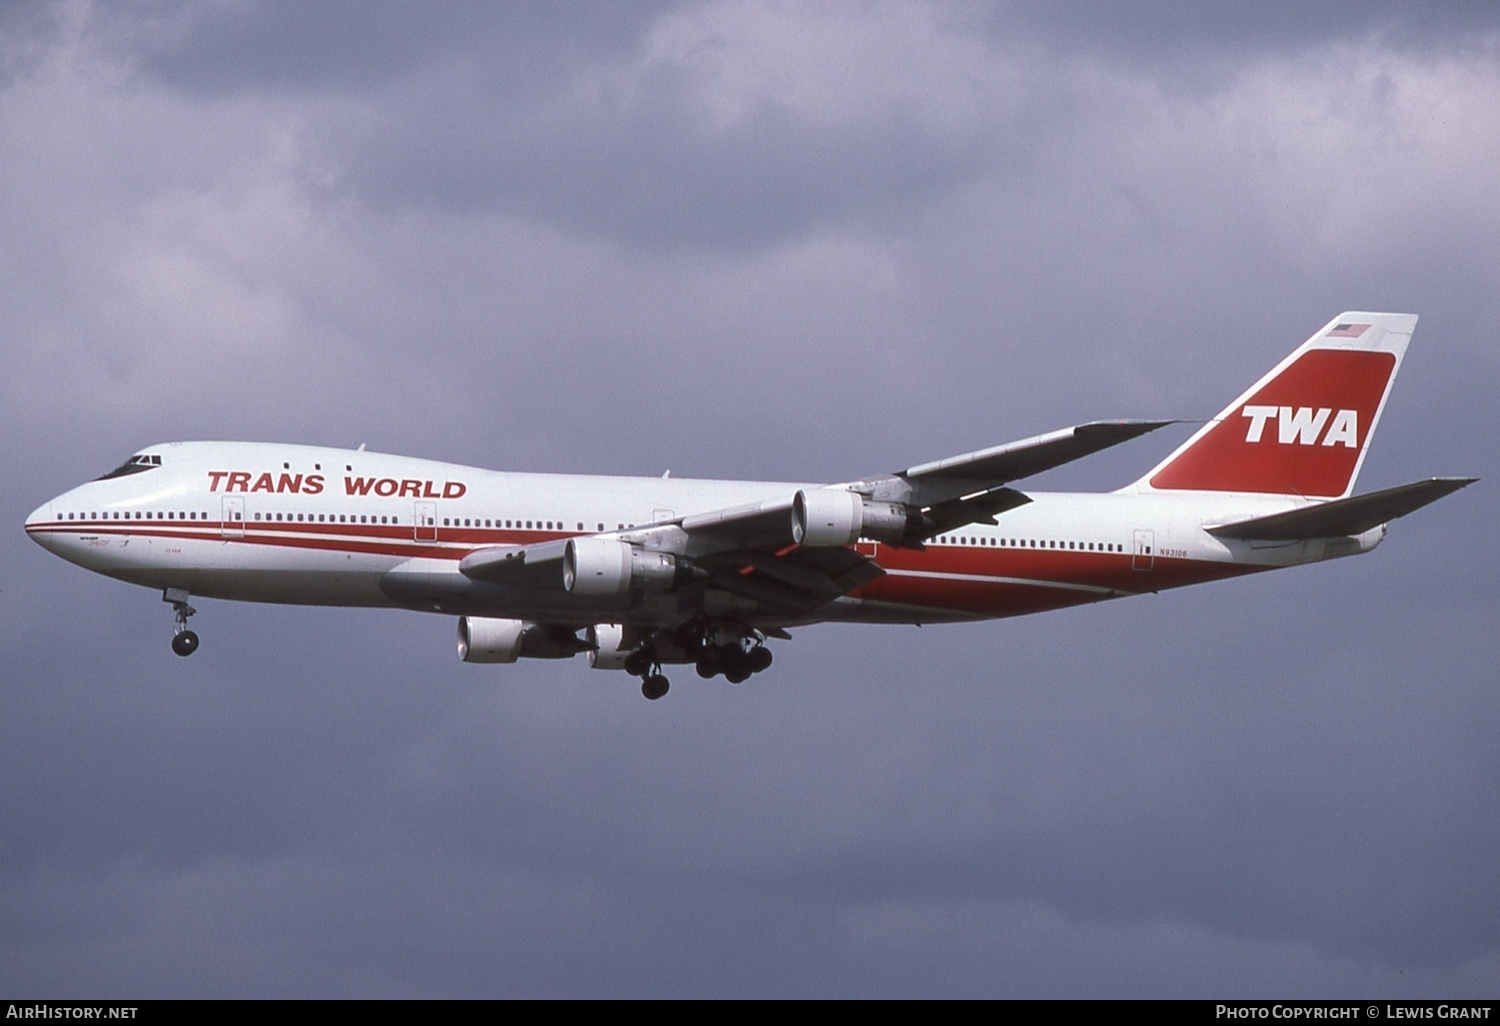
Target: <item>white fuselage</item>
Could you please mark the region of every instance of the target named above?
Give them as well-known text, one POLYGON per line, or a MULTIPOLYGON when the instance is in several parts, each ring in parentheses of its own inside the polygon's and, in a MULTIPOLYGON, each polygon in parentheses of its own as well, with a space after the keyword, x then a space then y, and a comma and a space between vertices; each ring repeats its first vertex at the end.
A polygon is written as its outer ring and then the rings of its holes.
MULTIPOLYGON (((665 624, 714 610, 688 609, 670 595, 599 598, 573 595, 560 588, 480 586, 458 572, 458 561, 475 550, 600 534, 625 540, 650 525, 708 511, 785 498, 812 484, 508 473, 400 456, 288 444, 183 441, 143 449, 156 463, 80 486, 39 507, 26 522, 29 534, 49 550, 92 571, 145 586, 225 599, 317 605, 393 606, 577 625, 632 621, 665 624)), ((883 569, 885 575, 814 609, 781 614, 728 600, 723 615, 774 627, 832 619, 873 622, 929 622, 1011 616, 1366 551, 1380 541, 1381 528, 1352 539, 1249 543, 1215 538, 1203 526, 1292 508, 1289 499, 1212 493, 1028 494, 1033 502, 1000 515, 997 524, 967 525, 913 549, 862 540, 853 546, 883 569)))

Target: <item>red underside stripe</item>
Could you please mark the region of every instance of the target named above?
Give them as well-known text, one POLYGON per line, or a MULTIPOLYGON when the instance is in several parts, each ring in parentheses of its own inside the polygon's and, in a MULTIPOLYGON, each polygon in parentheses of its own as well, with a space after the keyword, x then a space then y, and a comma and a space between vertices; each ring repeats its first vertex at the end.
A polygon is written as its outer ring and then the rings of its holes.
MULTIPOLYGON (((1151 570, 1136 570, 1133 554, 1046 549, 933 546, 922 552, 888 549, 881 553, 880 565, 892 572, 851 593, 857 597, 991 616, 1005 616, 1109 598, 1102 588, 1121 595, 1163 589, 1255 572, 1267 568, 1216 562, 1156 557, 1151 570), (951 574, 955 577, 916 577, 899 574, 902 570, 931 574, 951 574), (1012 581, 985 580, 990 577, 1017 578, 1012 581)), ((410 529, 392 525, 257 524, 246 528, 244 537, 224 537, 222 523, 200 522, 196 529, 180 523, 147 528, 122 524, 60 522, 28 525, 27 532, 144 537, 157 539, 222 542, 297 549, 457 561, 474 549, 495 544, 522 545, 571 536, 566 534, 477 529, 443 530, 450 538, 442 542, 416 542, 410 529)))

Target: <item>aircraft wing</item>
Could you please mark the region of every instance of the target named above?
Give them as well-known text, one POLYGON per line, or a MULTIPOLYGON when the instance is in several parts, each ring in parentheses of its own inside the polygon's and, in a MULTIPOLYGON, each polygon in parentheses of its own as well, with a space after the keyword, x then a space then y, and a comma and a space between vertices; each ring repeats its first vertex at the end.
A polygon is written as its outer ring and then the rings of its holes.
POLYGON ((1030 438, 911 467, 897 475, 908 480, 933 480, 956 481, 974 484, 1002 484, 1045 471, 1151 432, 1175 421, 1118 420, 1092 422, 1067 428, 1030 438))
POLYGON ((878 500, 898 502, 920 513, 920 524, 914 524, 903 544, 918 545, 926 538, 973 523, 994 523, 995 515, 1030 501, 1023 493, 1007 487, 1010 482, 1048 470, 1164 427, 1174 421, 1119 420, 1090 422, 1026 439, 910 467, 903 471, 853 483, 847 487, 878 500))
MULTIPOLYGON (((884 574, 872 560, 849 548, 804 547, 789 543, 779 547, 721 548, 706 544, 698 556, 680 559, 680 594, 688 605, 712 587, 789 615, 810 611, 884 574)), ((461 559, 458 568, 465 577, 485 583, 534 588, 564 588, 567 540, 524 546, 495 546, 478 549, 461 559)), ((656 525, 629 534, 659 543, 664 533, 656 525)), ((776 520, 785 527, 790 518, 788 510, 776 520)), ((742 536, 742 526, 734 532, 742 536)))
POLYGON ((756 551, 721 552, 698 560, 697 565, 707 571, 707 577, 693 588, 717 588, 742 598, 756 601, 785 615, 809 611, 880 577, 885 572, 870 559, 850 549, 792 547, 787 551, 772 553, 756 551))
MULTIPOLYGON (((736 551, 770 553, 793 544, 790 519, 796 495, 789 495, 784 498, 710 511, 620 532, 607 532, 601 536, 657 551, 686 552, 690 547, 704 553, 736 551), (689 546, 694 538, 700 544, 689 546)), ((493 583, 536 587, 563 586, 563 564, 569 540, 563 539, 529 545, 490 546, 474 550, 460 560, 459 569, 468 578, 493 583)))
POLYGON ((677 571, 673 585, 686 594, 690 589, 714 587, 783 608, 812 607, 853 590, 883 573, 875 563, 852 549, 854 543, 864 537, 899 546, 919 547, 926 538, 973 523, 994 523, 995 515, 1032 501, 1005 483, 1066 463, 1162 427, 1171 421, 1111 421, 1090 423, 917 466, 868 480, 801 491, 748 504, 697 513, 655 524, 594 536, 599 541, 559 540, 524 546, 495 546, 475 550, 462 558, 458 570, 475 581, 531 587, 564 587, 570 546, 578 543, 628 559, 622 547, 668 558, 677 571))

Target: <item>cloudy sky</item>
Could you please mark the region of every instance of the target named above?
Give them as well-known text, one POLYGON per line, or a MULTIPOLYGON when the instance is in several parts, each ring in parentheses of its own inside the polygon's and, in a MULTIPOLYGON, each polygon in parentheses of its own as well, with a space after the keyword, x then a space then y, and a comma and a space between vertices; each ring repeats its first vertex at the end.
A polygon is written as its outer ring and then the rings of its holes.
MULTIPOLYGON (((1494 397, 1500 382, 1500 15, 1493 4, 917 3, 87 3, 0 5, 0 501, 9 530, 0 535, 0 993, 62 996, 1490 996, 1500 993, 1500 654, 1494 397), (939 628, 816 627, 777 647, 774 670, 739 688, 682 675, 666 701, 645 703, 632 679, 573 663, 459 664, 449 619, 414 614, 199 603, 202 652, 186 661, 169 653, 170 611, 154 593, 83 573, 28 542, 19 527, 29 509, 155 441, 223 437, 357 446, 509 469, 838 481, 1105 416, 1206 418, 1329 318, 1348 308, 1415 311, 1422 319, 1361 481, 1367 490, 1443 473, 1487 480, 1405 521, 1368 557, 1031 619, 939 628)), ((1186 433, 1174 428, 1037 480, 1037 487, 1110 489, 1135 478, 1186 433)))

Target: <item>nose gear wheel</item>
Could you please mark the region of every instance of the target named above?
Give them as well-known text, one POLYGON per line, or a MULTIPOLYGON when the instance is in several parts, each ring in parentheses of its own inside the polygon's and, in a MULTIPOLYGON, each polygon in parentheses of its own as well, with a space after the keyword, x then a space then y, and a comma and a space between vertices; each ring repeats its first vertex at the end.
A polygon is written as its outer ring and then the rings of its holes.
POLYGON ((174 611, 174 630, 171 646, 175 654, 184 657, 192 655, 199 648, 200 642, 198 635, 187 627, 187 620, 197 612, 188 602, 188 593, 180 589, 168 588, 163 591, 163 601, 170 603, 174 611))

